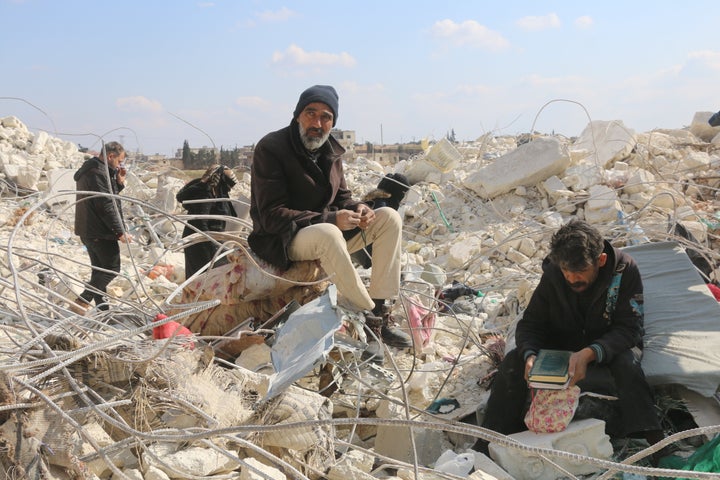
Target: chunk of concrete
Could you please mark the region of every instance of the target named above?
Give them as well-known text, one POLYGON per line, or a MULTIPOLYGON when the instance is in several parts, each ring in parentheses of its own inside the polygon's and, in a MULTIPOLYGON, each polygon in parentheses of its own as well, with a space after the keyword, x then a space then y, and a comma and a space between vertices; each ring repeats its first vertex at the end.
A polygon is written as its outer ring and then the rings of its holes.
POLYGON ((475 456, 474 471, 468 478, 472 480, 515 480, 509 473, 504 470, 483 453, 475 452, 475 456))
MULTIPOLYGON (((606 422, 595 419, 585 419, 571 422, 565 431, 554 433, 537 433, 526 431, 510 435, 508 437, 528 446, 558 450, 584 456, 607 460, 611 459, 613 450, 610 439, 604 432, 606 422)), ((521 478, 525 480, 554 480, 565 478, 565 475, 542 458, 539 454, 494 443, 490 443, 489 448, 491 457, 514 478, 521 478)), ((575 461, 560 457, 553 457, 549 455, 547 457, 574 475, 588 475, 602 470, 601 468, 581 460, 575 461)))
POLYGON ((465 186, 484 198, 491 198, 510 191, 519 186, 529 186, 534 185, 554 175, 558 175, 570 165, 570 157, 556 138, 544 137, 522 145, 515 150, 497 159, 491 164, 469 175, 463 182, 465 186))
POLYGON ((624 192, 630 195, 651 190, 654 186, 655 176, 649 171, 642 169, 638 169, 629 176, 627 182, 623 188, 624 192))
POLYGON ((622 160, 628 157, 637 142, 635 132, 624 125, 620 119, 611 121, 592 121, 587 125, 574 144, 570 146, 570 151, 575 153, 583 151, 588 153, 587 160, 600 167, 604 168, 618 160, 622 160))
POLYGON ((694 114, 690 127, 690 132, 702 140, 708 142, 710 142, 713 138, 720 131, 720 127, 711 127, 708 122, 710 118, 715 112, 711 112, 701 111, 694 114))
POLYGON ((254 458, 248 458, 244 459, 245 465, 242 466, 239 480, 262 480, 260 479, 285 480, 287 477, 281 471, 276 468, 266 465, 254 458))
MULTIPOLYGON (((414 435, 418 463, 424 465, 432 464, 443 452, 443 433, 438 430, 400 426, 378 425, 375 443, 375 450, 378 454, 409 463, 414 463, 412 439, 414 435)), ((376 412, 378 418, 388 418, 405 419, 405 409, 401 406, 382 399, 376 412)))

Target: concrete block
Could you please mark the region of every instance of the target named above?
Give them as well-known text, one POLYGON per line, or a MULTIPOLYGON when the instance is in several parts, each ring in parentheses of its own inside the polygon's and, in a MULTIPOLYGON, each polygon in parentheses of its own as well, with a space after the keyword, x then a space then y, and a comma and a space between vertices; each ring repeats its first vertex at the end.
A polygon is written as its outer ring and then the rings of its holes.
POLYGON ((545 190, 550 198, 555 202, 560 198, 572 196, 573 194, 558 176, 554 175, 544 181, 542 185, 545 190))
POLYGON ((720 127, 711 127, 708 122, 710 118, 714 113, 714 112, 701 111, 694 114, 690 127, 690 132, 702 140, 707 142, 711 141, 716 134, 720 131, 720 127))
POLYGON ((521 185, 527 186, 534 185, 554 175, 558 175, 570 165, 570 157, 557 139, 553 138, 538 138, 497 159, 489 165, 467 176, 463 182, 465 186, 484 198, 492 198, 508 192, 521 185))
POLYGON ((244 460, 245 464, 241 468, 241 473, 238 480, 261 480, 259 479, 285 480, 287 477, 278 469, 264 464, 258 460, 250 457, 244 460))
POLYGON ((585 151, 591 153, 588 159, 594 164, 604 168, 618 160, 622 160, 628 157, 637 142, 635 132, 624 125, 620 119, 611 121, 594 121, 589 123, 572 146, 570 147, 570 151, 585 151))
POLYGON ((475 452, 475 462, 474 466, 475 470, 468 478, 472 480, 515 480, 511 475, 494 462, 487 456, 479 452, 475 452))
MULTIPOLYGON (((510 435, 509 437, 527 446, 551 449, 607 460, 611 459, 613 450, 610 439, 604 432, 606 422, 596 419, 586 419, 571 422, 567 429, 562 432, 545 434, 526 431, 510 435)), ((521 478, 525 480, 554 480, 565 478, 565 475, 535 453, 491 443, 489 449, 491 458, 514 478, 521 478)), ((583 461, 574 461, 564 458, 547 456, 553 461, 574 475, 587 475, 597 472, 602 469, 583 461)))
POLYGON ((593 164, 583 163, 585 164, 573 165, 567 168, 561 181, 570 189, 577 192, 579 191, 588 189, 590 186, 602 183, 604 170, 593 164))
POLYGON ((590 187, 588 192, 590 196, 587 201, 586 210, 595 210, 611 208, 615 207, 616 201, 618 200, 616 192, 612 189, 603 185, 595 185, 590 187))
MULTIPOLYGON (((378 454, 390 457, 404 462, 413 463, 413 448, 411 439, 414 435, 418 463, 424 465, 432 464, 442 453, 444 442, 443 432, 429 429, 379 425, 375 441, 375 450, 378 454)), ((376 412, 378 418, 388 418, 405 419, 405 414, 403 407, 382 399, 376 412)))
POLYGON ((623 192, 631 195, 633 194, 648 191, 654 188, 653 182, 655 181, 655 176, 649 171, 642 169, 638 169, 628 177, 627 182, 623 188, 623 192))

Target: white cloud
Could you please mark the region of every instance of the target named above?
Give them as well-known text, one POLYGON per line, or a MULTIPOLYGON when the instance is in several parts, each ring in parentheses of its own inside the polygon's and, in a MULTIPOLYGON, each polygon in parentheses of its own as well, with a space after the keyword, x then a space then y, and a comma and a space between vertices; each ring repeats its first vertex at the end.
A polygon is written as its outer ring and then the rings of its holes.
POLYGON ((588 16, 582 16, 575 19, 574 24, 576 28, 583 29, 588 29, 592 27, 594 23, 592 17, 588 16))
POLYGON ((711 69, 716 70, 720 70, 720 52, 709 50, 704 50, 702 51, 690 52, 688 55, 688 62, 696 62, 702 64, 711 69))
POLYGON ((532 31, 546 30, 552 28, 559 28, 561 24, 559 17, 554 13, 542 16, 527 16, 520 19, 515 23, 522 29, 532 31))
POLYGON ((322 52, 308 52, 294 44, 289 46, 285 52, 275 52, 272 56, 272 62, 276 64, 284 64, 298 66, 331 66, 354 67, 357 61, 349 54, 345 52, 338 54, 322 52))
POLYGON ((123 97, 116 100, 116 105, 121 111, 128 112, 137 112, 160 113, 164 110, 161 103, 155 100, 151 100, 143 96, 134 96, 132 97, 123 97))
POLYGON ((296 13, 286 7, 282 7, 281 9, 274 11, 265 11, 257 13, 256 17, 262 21, 267 22, 279 22, 286 21, 290 18, 296 15, 296 13))
POLYGON ((484 26, 473 20, 466 20, 461 23, 457 23, 448 19, 438 21, 432 26, 431 31, 432 35, 439 39, 446 40, 457 46, 473 46, 495 51, 503 49, 509 46, 509 42, 499 33, 492 30, 484 26))

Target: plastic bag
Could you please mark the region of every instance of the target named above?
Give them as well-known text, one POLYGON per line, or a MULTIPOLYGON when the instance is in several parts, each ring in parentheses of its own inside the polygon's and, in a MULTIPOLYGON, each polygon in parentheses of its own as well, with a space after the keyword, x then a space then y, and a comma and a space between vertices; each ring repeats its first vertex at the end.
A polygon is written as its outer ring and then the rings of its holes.
POLYGON ((525 423, 528 429, 536 433, 546 433, 559 432, 565 430, 572 419, 579 402, 580 393, 580 389, 577 385, 563 389, 531 389, 532 399, 531 405, 525 417, 525 423))

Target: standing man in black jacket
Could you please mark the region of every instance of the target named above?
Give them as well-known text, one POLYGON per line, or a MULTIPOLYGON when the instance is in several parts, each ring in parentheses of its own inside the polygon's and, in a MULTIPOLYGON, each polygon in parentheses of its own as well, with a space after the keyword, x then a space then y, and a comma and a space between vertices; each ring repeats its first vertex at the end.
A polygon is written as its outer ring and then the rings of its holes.
MULTIPOLYGON (((570 385, 577 385, 584 391, 592 381, 595 392, 616 395, 619 420, 606 425, 606 433, 617 438, 641 436, 652 444, 662 439, 663 433, 656 413, 652 391, 645 378, 641 365, 644 329, 642 280, 636 263, 632 258, 603 239, 599 231, 584 221, 573 220, 559 229, 552 237, 549 256, 542 263, 543 274, 516 329, 516 348, 508 353, 501 365, 493 383, 482 426, 503 434, 510 434, 525 430, 524 419, 529 391, 527 382, 528 374, 540 349, 556 349, 573 351, 569 365, 570 385), (600 385, 605 391, 597 392, 597 379, 603 380, 600 385)), ((475 448, 487 452, 487 442, 479 440, 475 448)))
POLYGON ((86 247, 91 262, 92 270, 91 277, 85 289, 71 307, 74 312, 81 314, 85 312, 93 300, 98 309, 106 311, 109 307, 105 299, 107 286, 116 277, 120 270, 120 255, 119 242, 131 242, 130 238, 125 230, 120 199, 109 195, 117 195, 125 188, 126 170, 121 165, 126 156, 123 146, 117 142, 109 142, 103 146, 99 155, 86 160, 74 176, 77 192, 75 210, 75 234, 79 236, 86 247), (97 192, 105 195, 96 195, 87 192, 97 192))

